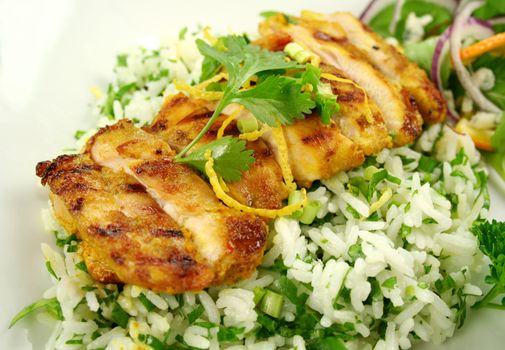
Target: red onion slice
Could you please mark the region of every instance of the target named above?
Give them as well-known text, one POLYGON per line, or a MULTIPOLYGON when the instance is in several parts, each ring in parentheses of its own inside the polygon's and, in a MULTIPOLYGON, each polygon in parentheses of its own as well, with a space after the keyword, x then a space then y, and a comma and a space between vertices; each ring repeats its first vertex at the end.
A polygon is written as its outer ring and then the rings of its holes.
POLYGON ((502 17, 496 17, 488 20, 489 23, 494 26, 494 25, 498 25, 505 24, 505 16, 500 16, 502 17))
POLYGON ((367 6, 362 13, 359 18, 362 22, 369 23, 370 20, 385 7, 394 2, 394 0, 372 0, 367 6))
POLYGON ((393 17, 389 27, 389 32, 394 36, 396 30, 397 24, 401 15, 401 13, 405 0, 397 0, 394 9, 393 17))
POLYGON ((459 80, 465 90, 475 103, 483 110, 490 112, 497 113, 502 112, 499 108, 485 97, 481 90, 472 81, 470 73, 468 72, 463 63, 460 56, 461 43, 463 38, 463 29, 466 23, 470 18, 473 11, 482 6, 484 2, 482 1, 473 1, 463 5, 455 18, 449 38, 451 59, 452 59, 454 69, 459 80))

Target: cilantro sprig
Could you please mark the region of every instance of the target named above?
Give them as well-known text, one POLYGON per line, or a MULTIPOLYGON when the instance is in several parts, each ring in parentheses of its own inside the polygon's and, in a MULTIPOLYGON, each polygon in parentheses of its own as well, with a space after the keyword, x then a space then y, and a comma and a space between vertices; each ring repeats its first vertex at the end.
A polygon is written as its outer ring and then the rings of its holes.
POLYGON ((491 289, 481 300, 474 305, 475 308, 492 308, 505 310, 505 222, 499 222, 494 220, 491 222, 484 222, 473 226, 472 231, 478 238, 480 245, 480 249, 484 254, 488 256, 491 262, 490 267, 490 272, 486 279, 486 283, 493 285, 491 289), (503 297, 500 304, 495 301, 499 296, 503 297))
POLYGON ((224 181, 231 182, 240 180, 241 172, 248 170, 250 165, 254 162, 253 151, 245 149, 245 141, 230 136, 226 136, 222 138, 209 143, 199 148, 185 157, 178 160, 178 162, 187 164, 195 168, 205 174, 205 162, 206 164, 205 153, 210 149, 214 160, 214 167, 217 173, 221 175, 224 181))
POLYGON ((200 39, 195 42, 201 54, 224 66, 228 74, 228 82, 223 92, 223 96, 219 102, 213 114, 205 126, 195 138, 177 155, 179 161, 201 138, 210 128, 227 105, 234 103, 241 104, 248 108, 257 119, 271 126, 275 126, 279 123, 284 124, 291 124, 295 118, 304 118, 303 113, 309 113, 315 105, 308 92, 302 92, 300 80, 276 74, 269 75, 250 90, 241 90, 244 84, 252 77, 262 72, 271 71, 275 73, 291 69, 300 69, 305 67, 294 61, 287 61, 284 54, 279 52, 271 52, 256 45, 248 43, 243 36, 226 36, 219 39, 216 45, 212 46, 200 39))

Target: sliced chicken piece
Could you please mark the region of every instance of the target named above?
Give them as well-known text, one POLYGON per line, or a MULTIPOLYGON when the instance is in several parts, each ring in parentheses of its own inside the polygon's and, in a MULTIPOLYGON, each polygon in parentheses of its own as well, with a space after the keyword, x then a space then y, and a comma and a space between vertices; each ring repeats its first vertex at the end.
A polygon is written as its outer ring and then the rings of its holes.
MULTIPOLYGON (((229 195, 241 203, 256 208, 277 209, 281 208, 289 193, 283 181, 281 169, 277 163, 273 154, 262 139, 246 143, 246 148, 254 151, 255 162, 250 166, 249 170, 243 173, 239 181, 226 184, 230 190, 229 195)), ((178 152, 191 142, 204 127, 212 113, 214 106, 205 101, 181 95, 176 95, 168 98, 161 110, 150 127, 144 130, 156 135, 165 141, 178 152)), ((195 149, 202 145, 215 140, 217 133, 223 122, 228 116, 223 114, 195 147, 195 149)), ((225 130, 225 135, 238 135, 236 122, 232 122, 225 130)))
POLYGON ((93 162, 87 154, 61 156, 52 161, 42 162, 37 165, 37 174, 51 191, 50 196, 57 219, 68 232, 75 233, 81 240, 81 254, 93 279, 106 283, 129 283, 159 291, 178 293, 191 290, 198 291, 210 285, 214 279, 214 273, 201 258, 191 238, 191 233, 175 223, 146 192, 145 188, 128 175, 101 167, 93 162))
POLYGON ((122 171, 132 176, 147 189, 147 191, 176 223, 191 233, 191 238, 200 255, 215 274, 212 284, 229 283, 248 277, 259 263, 263 253, 267 231, 266 226, 261 218, 227 207, 218 200, 209 185, 191 169, 174 161, 175 154, 168 144, 157 137, 134 127, 130 121, 122 120, 114 125, 101 130, 88 142, 87 149, 96 163, 118 171, 122 171))
POLYGON ((412 142, 421 133, 422 119, 409 92, 388 81, 382 73, 376 70, 366 57, 364 53, 349 42, 342 28, 337 23, 299 19, 299 25, 288 24, 283 17, 273 16, 260 26, 260 32, 272 37, 272 33, 284 33, 289 35, 293 40, 314 53, 320 57, 323 63, 333 66, 342 71, 348 77, 364 89, 371 100, 377 105, 381 112, 387 128, 395 146, 401 146, 412 142))
POLYGON ((410 61, 395 48, 387 43, 376 33, 350 13, 338 12, 327 15, 304 11, 301 18, 313 19, 338 23, 344 31, 349 42, 364 52, 368 60, 373 63, 374 67, 384 74, 388 79, 402 86, 414 97, 425 122, 432 123, 442 122, 445 118, 446 112, 446 104, 440 92, 428 78, 425 72, 418 66, 414 63, 410 61))
MULTIPOLYGON (((289 158, 290 165, 295 181, 300 185, 304 187, 309 187, 314 180, 328 179, 340 171, 349 170, 362 164, 364 160, 364 155, 357 145, 342 134, 338 126, 334 122, 328 126, 323 125, 318 115, 313 115, 301 120, 297 120, 294 124, 283 127, 283 132, 286 142, 289 158)), ((271 146, 278 157, 280 148, 270 131, 264 137, 271 146)))
MULTIPOLYGON (((380 111, 375 103, 371 100, 366 98, 365 92, 349 82, 329 80, 323 78, 322 81, 331 85, 332 91, 337 97, 340 109, 334 118, 341 130, 342 134, 356 143, 366 156, 375 154, 384 149, 392 146, 392 141, 389 135, 380 111)), ((349 78, 341 71, 334 67, 326 65, 321 65, 322 72, 329 73, 341 79, 349 80, 349 78)))

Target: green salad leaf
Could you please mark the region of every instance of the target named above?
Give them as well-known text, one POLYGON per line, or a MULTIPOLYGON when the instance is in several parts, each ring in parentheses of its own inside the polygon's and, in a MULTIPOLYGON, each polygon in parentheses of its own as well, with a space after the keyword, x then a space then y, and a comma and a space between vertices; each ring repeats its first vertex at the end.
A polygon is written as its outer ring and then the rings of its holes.
POLYGON ((400 17, 398 21, 395 33, 390 33, 389 29, 393 16, 395 4, 392 4, 385 7, 372 18, 369 24, 371 28, 383 37, 389 37, 393 36, 400 41, 403 41, 403 37, 405 30, 406 21, 409 14, 413 12, 419 17, 425 15, 430 15, 434 18, 430 23, 425 26, 425 32, 427 36, 439 35, 449 26, 452 21, 452 15, 448 9, 435 3, 418 0, 406 0, 402 8, 400 17))

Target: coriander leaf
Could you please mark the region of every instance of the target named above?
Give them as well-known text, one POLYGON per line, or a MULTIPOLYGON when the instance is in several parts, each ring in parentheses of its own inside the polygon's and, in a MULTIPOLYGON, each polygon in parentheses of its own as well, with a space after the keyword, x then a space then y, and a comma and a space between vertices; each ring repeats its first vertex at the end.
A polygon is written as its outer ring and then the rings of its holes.
POLYGON ((63 319, 61 308, 59 302, 55 297, 50 299, 41 299, 29 305, 23 309, 14 317, 10 323, 8 328, 12 327, 19 321, 29 315, 36 312, 43 311, 49 312, 59 320, 63 319))
POLYGON ((278 52, 271 52, 256 45, 247 43, 246 39, 242 36, 237 36, 233 35, 220 38, 222 49, 211 46, 199 38, 196 42, 197 46, 201 54, 207 57, 211 57, 224 65, 229 75, 229 86, 230 90, 238 89, 251 77, 257 73, 269 70, 286 69, 301 68, 295 61, 286 61, 284 53, 278 52))
POLYGON ((223 93, 223 96, 214 110, 213 114, 204 127, 192 141, 176 156, 176 160, 182 158, 201 138, 207 132, 226 106, 232 102, 232 99, 246 81, 256 74, 262 72, 267 71, 300 68, 305 67, 297 64, 295 61, 286 61, 284 53, 278 52, 271 52, 256 45, 249 44, 244 36, 226 36, 220 38, 215 46, 211 46, 199 38, 196 42, 197 46, 201 54, 222 64, 228 73, 228 83, 223 93))
POLYGON ((505 294, 505 222, 499 222, 494 220, 491 222, 484 222, 473 226, 472 231, 478 238, 480 245, 480 249, 484 254, 488 256, 491 262, 490 267, 490 273, 486 278, 486 282, 493 285, 490 291, 478 302, 473 307, 478 308, 486 307, 505 310, 505 305, 495 303, 494 300, 501 294, 505 294))
POLYGON ((314 91, 316 91, 317 93, 319 82, 320 84, 320 78, 321 70, 317 67, 311 64, 307 64, 304 72, 301 77, 302 83, 302 85, 309 84, 313 87, 314 91))
POLYGON ((337 97, 332 94, 326 94, 316 93, 316 104, 318 108, 322 123, 325 125, 329 125, 331 121, 331 117, 334 113, 339 112, 340 106, 337 102, 337 97))
POLYGON ((208 56, 205 56, 202 62, 201 73, 199 81, 200 83, 209 79, 216 75, 218 73, 222 66, 217 60, 208 56))
POLYGON ((232 95, 231 101, 241 104, 250 111, 259 120, 271 126, 277 126, 278 122, 282 124, 293 124, 294 118, 303 120, 304 114, 310 113, 310 110, 315 107, 315 103, 311 99, 310 93, 301 92, 301 85, 298 79, 284 76, 269 76, 262 82, 251 89, 238 92, 232 95))
POLYGON ((505 114, 501 119, 494 133, 491 138, 491 143, 494 149, 495 148, 498 152, 502 153, 505 153, 505 114))
POLYGON ((240 180, 241 172, 248 170, 250 165, 254 162, 253 151, 245 149, 245 141, 240 140, 231 136, 227 136, 209 143, 199 148, 195 151, 182 158, 176 159, 177 162, 190 165, 205 174, 205 162, 206 164, 205 154, 207 150, 211 150, 214 161, 214 169, 226 182, 231 182, 240 180))

